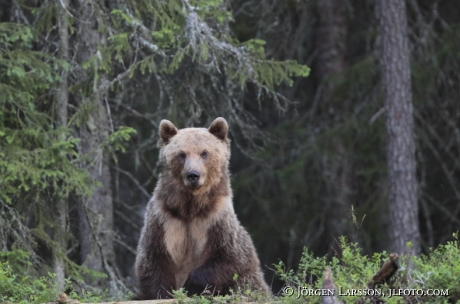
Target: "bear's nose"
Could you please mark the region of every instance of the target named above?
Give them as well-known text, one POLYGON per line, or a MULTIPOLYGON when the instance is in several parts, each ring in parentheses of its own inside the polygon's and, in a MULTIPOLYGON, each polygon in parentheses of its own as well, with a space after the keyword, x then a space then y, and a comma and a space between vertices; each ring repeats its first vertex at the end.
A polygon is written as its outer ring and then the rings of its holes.
POLYGON ((187 178, 190 182, 194 184, 197 183, 200 177, 200 174, 196 171, 190 171, 188 172, 187 173, 187 178))

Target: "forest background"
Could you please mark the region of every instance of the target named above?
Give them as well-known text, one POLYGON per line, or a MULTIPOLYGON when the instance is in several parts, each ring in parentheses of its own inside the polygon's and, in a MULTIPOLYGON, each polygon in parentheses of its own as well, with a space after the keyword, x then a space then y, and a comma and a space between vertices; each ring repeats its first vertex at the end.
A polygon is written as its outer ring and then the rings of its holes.
MULTIPOLYGON (((268 281, 276 293, 282 285, 269 268, 281 259, 289 269, 297 264, 305 245, 317 255, 336 254, 341 234, 360 245, 365 253, 395 250, 394 231, 402 233, 407 227, 395 227, 392 216, 407 216, 407 210, 392 203, 388 126, 388 77, 384 78, 385 38, 381 19, 392 10, 383 10, 378 1, 352 0, 272 0, 193 0, 22 1, 0 0, 0 261, 8 261, 16 272, 33 276, 52 271, 62 288, 68 276, 82 288, 101 287, 113 295, 135 290, 133 264, 145 208, 158 178, 158 122, 166 117, 179 127, 206 126, 218 115, 229 121, 232 144, 231 172, 236 214, 253 238, 268 281)), ((455 0, 391 0, 406 6, 407 30, 402 32, 408 47, 410 75, 409 84, 394 74, 395 91, 408 84, 411 107, 407 113, 414 120, 409 135, 415 145, 408 155, 414 160, 415 205, 409 206, 417 218, 407 221, 418 236, 414 251, 427 252, 429 248, 450 240, 460 226, 460 76, 460 8, 455 0)))

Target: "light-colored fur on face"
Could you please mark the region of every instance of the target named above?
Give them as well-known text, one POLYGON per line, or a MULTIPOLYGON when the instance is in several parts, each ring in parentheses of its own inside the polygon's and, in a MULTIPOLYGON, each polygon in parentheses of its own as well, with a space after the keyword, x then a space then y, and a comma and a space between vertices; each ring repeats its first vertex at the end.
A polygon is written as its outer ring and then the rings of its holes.
POLYGON ((182 183, 188 190, 192 191, 197 195, 207 192, 221 180, 223 174, 228 174, 227 169, 230 156, 230 152, 229 141, 227 137, 228 125, 224 119, 218 117, 211 125, 208 129, 204 128, 189 128, 178 130, 170 121, 164 120, 160 123, 160 162, 169 169, 174 177, 182 179, 182 183), (198 186, 193 187, 187 177, 187 173, 194 171, 199 172, 198 186))

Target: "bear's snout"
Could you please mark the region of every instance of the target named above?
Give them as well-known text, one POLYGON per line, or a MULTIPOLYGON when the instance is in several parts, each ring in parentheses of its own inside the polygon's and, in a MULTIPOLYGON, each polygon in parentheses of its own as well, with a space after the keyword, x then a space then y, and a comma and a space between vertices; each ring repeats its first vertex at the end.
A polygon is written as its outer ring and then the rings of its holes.
POLYGON ((185 186, 192 190, 196 190, 202 186, 205 183, 207 175, 206 168, 204 165, 203 160, 198 156, 192 154, 187 157, 183 165, 183 168, 181 173, 183 182, 185 186))
POLYGON ((200 175, 200 173, 194 170, 187 172, 186 177, 191 183, 192 186, 197 186, 199 181, 200 175))

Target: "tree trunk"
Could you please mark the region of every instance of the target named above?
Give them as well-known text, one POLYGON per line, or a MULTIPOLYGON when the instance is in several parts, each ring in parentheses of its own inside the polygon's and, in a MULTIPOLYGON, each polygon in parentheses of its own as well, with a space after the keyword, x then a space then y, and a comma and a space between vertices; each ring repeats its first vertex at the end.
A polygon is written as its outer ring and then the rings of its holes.
POLYGON ((332 85, 326 81, 327 78, 343 70, 346 65, 346 44, 348 32, 347 25, 347 12, 346 1, 334 0, 317 0, 316 7, 316 12, 318 20, 315 32, 315 47, 317 54, 314 64, 314 75, 317 81, 319 87, 323 84, 328 87, 323 91, 318 93, 323 95, 319 98, 323 101, 327 100, 332 89, 332 85))
MULTIPOLYGON (((56 275, 55 279, 57 283, 58 292, 63 292, 65 281, 65 268, 63 255, 65 255, 66 251, 67 205, 67 198, 59 198, 56 209, 57 219, 54 233, 58 246, 54 249, 53 258, 53 268, 56 275)), ((68 25, 66 11, 68 8, 69 0, 61 0, 59 14, 58 24, 59 30, 59 58, 68 62, 69 56, 69 40, 68 25)), ((68 113, 67 109, 68 105, 68 86, 67 71, 63 69, 62 74, 61 72, 62 82, 57 93, 57 127, 66 127, 68 122, 68 113)), ((66 140, 64 133, 59 140, 66 140)))
MULTIPOLYGON (((339 73, 346 67, 346 44, 348 32, 347 25, 347 11, 346 2, 341 0, 318 0, 316 3, 316 13, 318 20, 315 32, 315 50, 318 54, 314 62, 314 74, 317 84, 317 95, 316 99, 321 103, 327 103, 331 97, 334 87, 329 78, 339 73)), ((324 167, 325 177, 327 181, 327 193, 325 197, 328 215, 328 229, 331 243, 335 242, 334 239, 342 235, 351 235, 351 226, 347 226, 347 218, 351 205, 352 181, 353 179, 352 174, 353 170, 352 165, 348 158, 343 144, 339 138, 335 138, 335 153, 330 157, 324 157, 322 162, 324 167)))
POLYGON ((389 186, 390 239, 392 243, 392 251, 403 253, 407 250, 406 243, 410 241, 414 244, 412 252, 417 255, 420 251, 420 236, 418 218, 418 205, 416 171, 414 134, 413 129, 413 108, 412 104, 407 25, 407 21, 405 1, 401 0, 382 0, 380 5, 382 45, 382 73, 385 96, 385 106, 387 113, 387 120, 386 124, 388 145, 387 155, 389 186))
MULTIPOLYGON (((83 79, 89 82, 93 90, 89 97, 79 105, 85 104, 89 111, 86 123, 80 126, 81 152, 84 156, 89 156, 87 168, 90 177, 94 182, 96 186, 91 196, 79 206, 79 226, 80 256, 83 265, 90 269, 108 274, 111 282, 113 281, 113 269, 115 262, 113 239, 113 205, 111 189, 111 178, 109 166, 109 157, 100 144, 107 140, 109 133, 109 119, 106 107, 104 105, 105 91, 101 85, 105 78, 101 76, 97 83, 94 77, 89 79, 83 79)), ((92 1, 79 0, 78 5, 80 10, 79 23, 77 59, 80 65, 96 54, 98 45, 105 41, 104 35, 98 31, 97 15, 92 1)), ((104 284, 100 280, 99 285, 104 284)))

